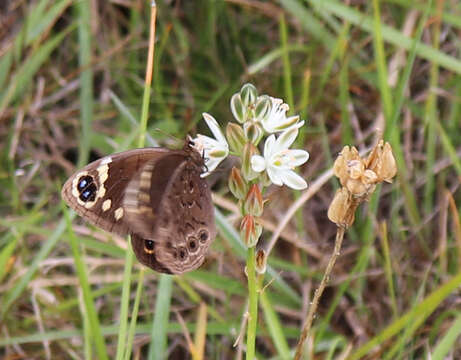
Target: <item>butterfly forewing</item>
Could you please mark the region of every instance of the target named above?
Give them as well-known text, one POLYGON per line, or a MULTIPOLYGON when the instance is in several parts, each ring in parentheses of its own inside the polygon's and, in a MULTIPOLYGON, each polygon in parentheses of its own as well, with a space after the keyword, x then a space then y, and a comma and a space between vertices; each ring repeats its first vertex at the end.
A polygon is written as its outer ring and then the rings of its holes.
POLYGON ((126 189, 123 202, 123 206, 126 212, 126 220, 134 233, 145 239, 151 239, 155 240, 155 228, 160 215, 164 211, 159 206, 163 197, 176 169, 186 162, 188 154, 183 151, 172 151, 161 158, 147 162, 133 177, 126 189))
POLYGON ((74 174, 67 180, 62 189, 62 196, 68 205, 87 221, 107 231, 123 235, 130 234, 130 229, 124 218, 125 212, 122 204, 126 187, 133 176, 147 163, 165 155, 169 151, 161 148, 147 148, 132 150, 104 157, 89 164, 74 174))

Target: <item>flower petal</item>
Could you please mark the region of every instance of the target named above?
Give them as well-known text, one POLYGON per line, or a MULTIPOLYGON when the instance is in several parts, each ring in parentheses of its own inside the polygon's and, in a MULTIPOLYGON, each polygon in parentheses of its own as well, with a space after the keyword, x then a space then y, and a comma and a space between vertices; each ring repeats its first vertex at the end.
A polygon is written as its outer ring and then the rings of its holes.
POLYGON ((216 168, 223 159, 224 158, 212 158, 210 157, 205 159, 205 164, 207 171, 201 174, 201 176, 202 178, 207 176, 216 169, 216 168))
POLYGON ((222 144, 226 144, 227 146, 227 141, 222 133, 218 123, 217 122, 214 117, 207 113, 203 113, 202 115, 208 126, 218 142, 222 144))
POLYGON ((288 129, 292 127, 298 127, 298 128, 303 125, 303 121, 301 125, 297 125, 300 124, 299 119, 299 115, 295 115, 297 116, 293 116, 286 118, 286 117, 283 119, 279 119, 277 123, 275 123, 271 124, 273 132, 280 132, 288 129))
POLYGON ((291 170, 286 170, 282 171, 279 171, 279 174, 284 184, 296 190, 301 190, 307 188, 307 184, 305 180, 300 176, 293 171, 291 170))
POLYGON ((272 155, 274 152, 274 146, 276 142, 276 140, 275 135, 270 135, 266 140, 264 146, 264 155, 265 159, 269 159, 272 155))
POLYGON ((280 171, 271 167, 267 167, 267 173, 272 183, 276 185, 281 186, 283 185, 283 182, 280 176, 279 175, 280 171))
POLYGON ((309 157, 309 153, 304 150, 294 149, 288 151, 288 155, 291 159, 290 164, 290 166, 295 167, 299 166, 303 164, 308 161, 309 157))
POLYGON ((298 134, 298 129, 295 127, 293 127, 289 129, 284 131, 277 139, 275 146, 275 151, 278 152, 284 149, 288 149, 292 144, 295 140, 298 134))
POLYGON ((253 155, 251 159, 251 165, 254 171, 258 172, 262 172, 263 171, 266 169, 266 164, 265 160, 262 156, 258 155, 253 155))
MULTIPOLYGON (((192 140, 194 144, 193 146, 200 154, 205 153, 206 157, 208 157, 209 153, 214 150, 217 149, 222 149, 223 147, 222 145, 218 143, 215 139, 199 134, 198 134, 196 138, 192 139, 190 140, 192 140)), ((228 152, 228 149, 225 149, 226 152, 228 152)))

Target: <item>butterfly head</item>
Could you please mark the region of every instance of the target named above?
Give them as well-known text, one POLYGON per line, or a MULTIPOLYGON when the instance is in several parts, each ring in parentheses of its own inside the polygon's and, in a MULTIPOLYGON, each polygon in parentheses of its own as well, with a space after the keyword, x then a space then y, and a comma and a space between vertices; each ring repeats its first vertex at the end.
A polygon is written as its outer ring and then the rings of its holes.
POLYGON ((206 163, 208 160, 205 155, 205 149, 199 147, 196 141, 195 141, 188 135, 185 142, 183 149, 189 156, 195 165, 201 168, 203 173, 208 172, 208 167, 207 169, 206 163))

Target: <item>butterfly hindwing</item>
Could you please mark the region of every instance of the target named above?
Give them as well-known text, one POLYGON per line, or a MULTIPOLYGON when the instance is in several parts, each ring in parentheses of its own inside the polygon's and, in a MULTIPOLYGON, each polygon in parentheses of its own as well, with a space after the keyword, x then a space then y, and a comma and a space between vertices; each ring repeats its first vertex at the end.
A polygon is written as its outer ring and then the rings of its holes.
POLYGON ((158 215, 152 228, 140 236, 132 239, 133 247, 137 257, 141 262, 155 270, 168 273, 179 274, 195 269, 203 263, 208 248, 217 233, 214 222, 214 211, 211 200, 211 194, 207 181, 200 176, 203 171, 203 159, 196 155, 188 156, 182 160, 166 159, 159 160, 158 169, 172 169, 166 164, 175 164, 173 173, 169 176, 169 182, 165 188, 159 187, 152 181, 151 195, 153 199, 161 199, 156 205, 158 215), (163 189, 158 193, 156 189, 163 189))

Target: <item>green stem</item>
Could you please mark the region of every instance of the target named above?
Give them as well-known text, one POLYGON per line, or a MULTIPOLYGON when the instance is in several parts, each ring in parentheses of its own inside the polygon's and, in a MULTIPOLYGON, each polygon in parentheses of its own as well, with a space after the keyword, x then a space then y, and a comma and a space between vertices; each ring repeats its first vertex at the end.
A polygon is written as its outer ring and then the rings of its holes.
POLYGON ((91 36, 90 21, 91 17, 90 0, 76 2, 76 6, 79 24, 78 28, 79 46, 79 64, 82 69, 80 76, 80 96, 81 124, 82 128, 79 140, 79 160, 78 164, 79 168, 88 162, 91 134, 91 126, 93 115, 94 100, 93 89, 93 72, 90 66, 92 54, 91 45, 91 36))
POLYGON ((253 360, 255 357, 255 344, 257 323, 258 307, 258 292, 255 273, 255 247, 248 248, 247 259, 247 264, 246 266, 248 282, 249 304, 249 312, 247 334, 247 339, 246 360, 253 360))

